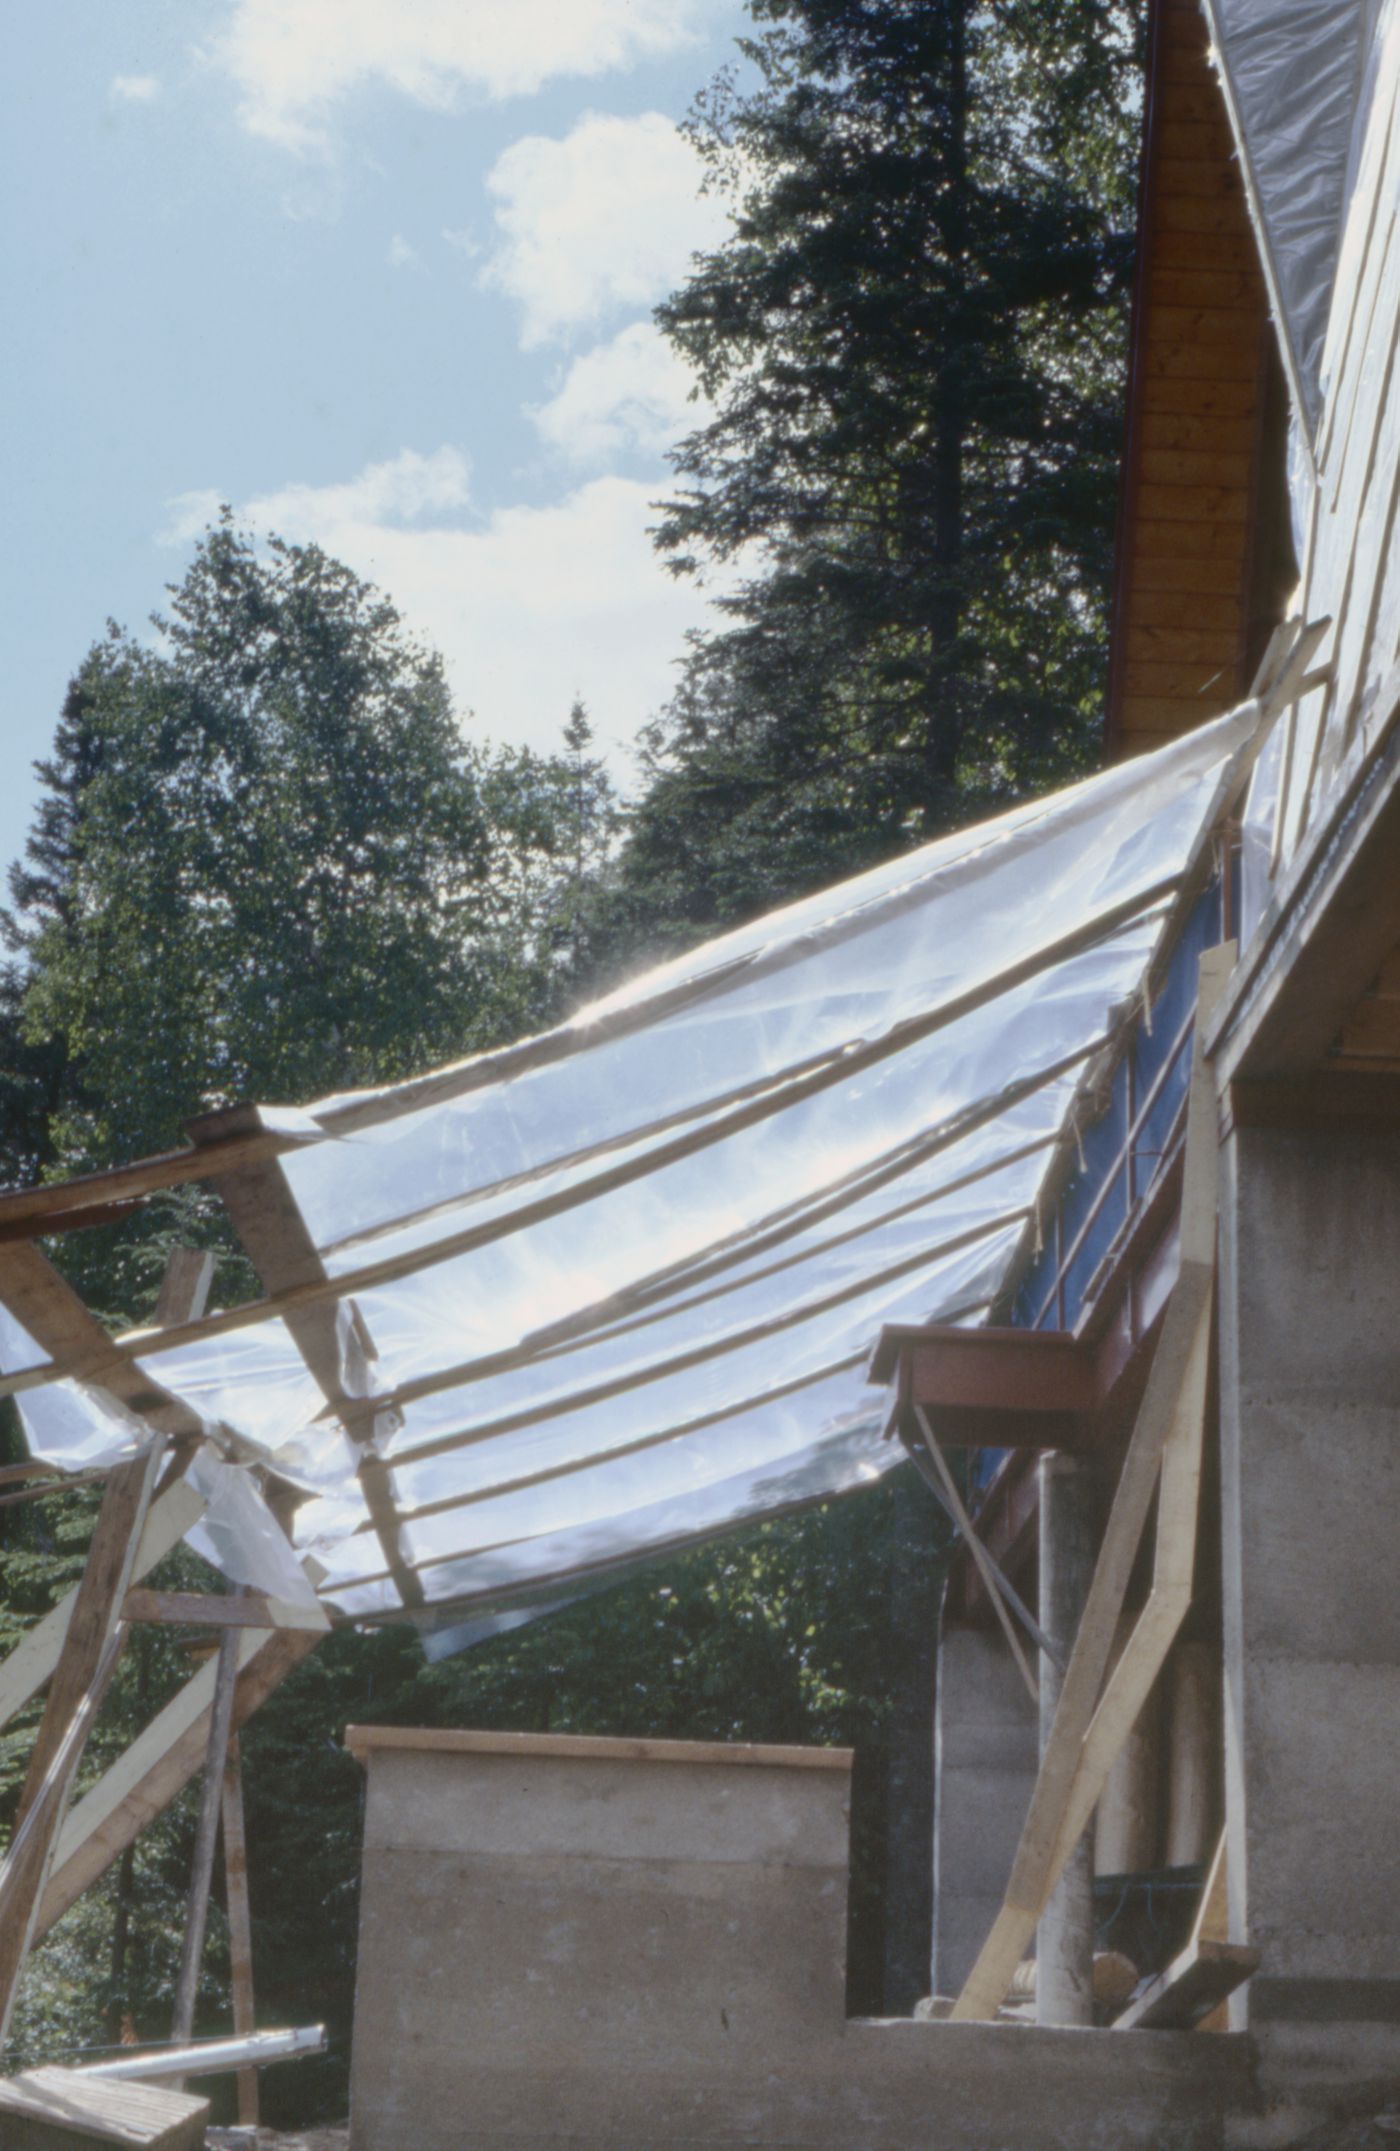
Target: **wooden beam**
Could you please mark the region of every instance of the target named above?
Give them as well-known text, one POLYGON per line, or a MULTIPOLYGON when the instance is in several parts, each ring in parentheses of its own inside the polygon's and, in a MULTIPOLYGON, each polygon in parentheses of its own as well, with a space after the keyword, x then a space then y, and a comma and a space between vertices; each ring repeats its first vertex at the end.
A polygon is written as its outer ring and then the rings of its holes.
POLYGON ((953 2010, 955 2019, 991 2019, 1000 2005, 1070 1850, 1085 1826, 1104 1778, 1141 1705, 1140 1687, 1155 1650, 1176 1631, 1167 1619, 1181 1580, 1180 1516, 1191 1486, 1192 1458, 1198 1484, 1214 1277, 1218 1163, 1216 1094, 1204 1051, 1204 1029, 1224 987, 1235 952, 1228 944, 1201 957, 1198 1019, 1188 1106, 1180 1233, 1180 1270, 1108 1520, 1093 1580, 1001 1910, 953 2010), (1159 1568, 1163 1593, 1142 1617, 1099 1699, 1147 1513, 1159 1480, 1159 1568))
POLYGON ((36 1387, 60 1375, 99 1383, 129 1409, 159 1430, 174 1435, 200 1434, 203 1425, 196 1412, 141 1372, 128 1349, 112 1339, 46 1257, 30 1243, 0 1244, 0 1298, 54 1364, 50 1367, 6 1380, 4 1387, 36 1387))
POLYGON ((123 1618, 129 1622, 270 1630, 282 1628, 307 1629, 324 1633, 331 1623, 321 1605, 276 1599, 260 1593, 220 1594, 131 1588, 123 1603, 123 1618))
MULTIPOLYGON (((312 1305, 288 1310, 284 1320, 305 1364, 360 1452, 357 1473, 365 1504, 396 1588, 405 1606, 422 1607, 425 1593, 404 1548, 403 1523, 395 1504, 391 1471, 375 1450, 375 1436, 381 1406, 364 1398, 362 1384, 358 1398, 347 1395, 341 1301, 324 1297, 312 1305)), ((219 1178, 213 1183, 266 1292, 275 1297, 309 1285, 332 1285, 280 1163, 272 1159, 219 1178)), ((349 1305, 366 1371, 376 1355, 351 1300, 349 1305)))
MULTIPOLYGON (((205 1758, 216 1676, 213 1663, 201 1668, 90 1791, 71 1809, 59 1839, 35 1930, 36 1941, 197 1774, 205 1758)), ((239 1669, 232 1715, 233 1729, 240 1728, 321 1639, 312 1631, 279 1631, 268 1637, 255 1630, 237 1630, 239 1669)))
MULTIPOLYGON (((228 1740, 223 1778, 221 1814, 234 2036, 249 2036, 256 2030, 250 1899, 248 1891, 247 1854, 239 1737, 233 1733, 228 1740)), ((255 2067, 240 2069, 237 2078, 238 2119, 240 2126, 256 2129, 259 2119, 258 2073, 255 2067)))
POLYGON ((0 2140, 8 2151, 91 2151, 103 2145, 126 2151, 197 2151, 204 2144, 210 2101, 141 2082, 115 2082, 59 2068, 42 2068, 0 2080, 0 2140))
POLYGON ((89 1214, 119 1204, 124 1206, 156 1192, 202 1180, 252 1160, 273 1157, 302 1146, 303 1137, 279 1135, 257 1126, 234 1134, 211 1138, 206 1142, 65 1181, 25 1189, 0 1191, 0 1239, 22 1232, 26 1239, 59 1233, 88 1221, 89 1214))
POLYGON ((1259 1968, 1260 1951, 1250 1946, 1202 1938, 1193 1940, 1114 2021, 1113 2031, 1155 2028, 1196 2029, 1219 2008, 1220 2004, 1259 1968))

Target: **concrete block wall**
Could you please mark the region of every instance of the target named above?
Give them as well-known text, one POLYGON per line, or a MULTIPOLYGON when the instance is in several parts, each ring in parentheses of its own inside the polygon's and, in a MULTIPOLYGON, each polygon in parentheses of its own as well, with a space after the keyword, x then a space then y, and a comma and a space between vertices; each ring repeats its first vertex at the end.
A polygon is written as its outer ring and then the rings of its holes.
POLYGON ((739 2145, 854 2151, 1210 2151, 1223 2142, 1224 2113, 1245 2096, 1246 2057, 1238 2040, 844 2019, 848 1756, 827 1752, 372 1729, 347 1736, 369 1770, 352 2082, 352 2151, 555 2151, 562 2145, 648 2151, 739 2145))
POLYGON ((946 1624, 940 1637, 935 1732, 935 1822, 933 1992, 949 1996, 959 1993, 1002 1903, 1038 1769, 1038 1716, 1000 1632, 946 1624))
POLYGON ((1232 1933, 1261 1949, 1261 1968, 1236 2012, 1257 2037, 1271 2141, 1287 2140, 1289 2103, 1326 2110, 1375 2107, 1400 2094, 1400 1139, 1399 1135, 1244 1128, 1227 1145, 1222 1228, 1221 1391, 1227 1794, 1232 1933))

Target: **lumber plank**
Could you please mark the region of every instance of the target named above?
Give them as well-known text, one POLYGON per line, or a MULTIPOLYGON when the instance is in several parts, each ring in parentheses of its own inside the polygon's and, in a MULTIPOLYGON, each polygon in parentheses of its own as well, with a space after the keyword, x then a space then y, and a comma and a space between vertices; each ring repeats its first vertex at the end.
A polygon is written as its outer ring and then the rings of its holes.
POLYGON ((159 1591, 137 1587, 128 1590, 123 1605, 123 1618, 129 1622, 271 1630, 281 1628, 304 1628, 324 1632, 329 1626, 328 1616, 320 1605, 275 1599, 260 1593, 220 1594, 185 1591, 159 1591))
MULTIPOLYGON (((392 1578, 405 1606, 422 1606, 425 1593, 405 1550, 403 1521, 395 1503, 391 1471, 373 1449, 379 1407, 345 1396, 338 1302, 329 1296, 307 1307, 289 1309, 284 1320, 311 1374, 361 1452, 358 1473, 361 1491, 392 1578)), ((330 1280, 280 1164, 275 1159, 220 1178, 214 1185, 266 1292, 272 1297, 306 1286, 329 1287, 330 1280)))
POLYGON ((640 1761, 689 1767, 708 1764, 745 1767, 810 1769, 850 1774, 855 1754, 852 1749, 713 1741, 696 1741, 632 1737, 552 1734, 386 1725, 348 1725, 344 1737, 345 1749, 363 1764, 370 1754, 381 1751, 544 1757, 565 1760, 640 1761))
MULTIPOLYGON (((34 1625, 0 1666, 0 1728, 40 1691, 58 1662, 78 1597, 77 1585, 41 1620, 34 1625)), ((131 1574, 138 1579, 148 1573, 203 1515, 205 1503, 187 1481, 177 1481, 150 1506, 131 1574)))
POLYGON ((37 1247, 25 1241, 0 1244, 0 1298, 54 1363, 52 1369, 12 1379, 8 1386, 35 1386, 60 1374, 100 1383, 132 1411, 162 1431, 179 1435, 198 1435, 203 1429, 197 1414, 141 1372, 125 1347, 111 1338, 77 1294, 37 1247))
MULTIPOLYGON (((228 1740, 222 1784, 221 1816, 232 2009, 235 2036, 250 2036, 256 2029, 250 1900, 248 1886, 246 1835, 239 1736, 235 1733, 228 1740)), ((238 2121, 241 2126, 256 2128, 259 2118, 258 2072, 254 2066, 237 2072, 238 2121)))
POLYGON ((1182 1550, 1180 1520, 1199 1474, 1213 1301, 1218 1167, 1217 1103, 1214 1079, 1204 1054, 1204 1035, 1234 960, 1232 944, 1202 956, 1179 1220, 1179 1270, 1103 1536, 1096 1567, 1001 1910, 953 2009, 957 2020, 991 2019, 1000 2004, 1069 1853, 1084 1828, 1105 1776, 1155 1676, 1152 1657, 1176 1631, 1185 1605, 1170 1625, 1185 1574, 1187 1603, 1195 1543, 1193 1507, 1189 1549, 1182 1550), (1148 1510, 1159 1483, 1158 1568, 1152 1597, 1100 1697, 1148 1510))
POLYGON ((278 1135, 259 1128, 220 1138, 198 1148, 188 1147, 68 1180, 25 1189, 0 1190, 0 1233, 23 1230, 30 1238, 60 1232, 90 1212, 133 1202, 147 1195, 212 1177, 222 1170, 301 1147, 304 1137, 278 1135))
MULTIPOLYGON (((212 1662, 199 1670, 90 1791, 70 1811, 61 1834, 36 1925, 36 1941, 196 1775, 207 1752, 209 1718, 216 1676, 212 1662)), ((240 1668, 231 1722, 237 1730, 321 1639, 316 1631, 280 1630, 269 1637, 255 1630, 236 1630, 240 1668)))
POLYGON ((201 2151, 210 2112, 210 2101, 146 2082, 100 2080, 58 2068, 40 2068, 0 2081, 0 2140, 7 2151, 92 2151, 95 2145, 123 2147, 123 2151, 201 2151))
POLYGON ((1114 2021, 1113 2030, 1198 2028, 1258 1967, 1261 1953, 1251 1946, 1201 1938, 1192 1941, 1114 2021))

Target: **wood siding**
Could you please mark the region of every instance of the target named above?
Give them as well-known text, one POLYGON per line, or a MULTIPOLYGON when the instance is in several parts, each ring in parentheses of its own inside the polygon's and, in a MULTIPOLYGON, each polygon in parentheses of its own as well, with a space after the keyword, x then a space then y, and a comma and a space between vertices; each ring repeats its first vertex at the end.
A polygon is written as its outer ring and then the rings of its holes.
POLYGON ((1143 177, 1128 422, 1120 519, 1106 735, 1110 756, 1119 757, 1158 745, 1234 705, 1248 688, 1253 630, 1251 598, 1260 432, 1267 381, 1267 304, 1224 101, 1209 61, 1207 31, 1197 0, 1157 0, 1143 177))

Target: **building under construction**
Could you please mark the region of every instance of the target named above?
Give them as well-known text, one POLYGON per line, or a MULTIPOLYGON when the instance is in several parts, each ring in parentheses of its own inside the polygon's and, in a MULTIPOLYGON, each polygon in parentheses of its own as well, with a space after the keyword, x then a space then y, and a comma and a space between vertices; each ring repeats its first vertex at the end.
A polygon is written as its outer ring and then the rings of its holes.
MULTIPOLYGON (((720 1532, 857 1490, 911 1457, 958 1534, 939 1642, 930 2000, 908 2020, 848 2020, 844 1994, 849 1756, 815 1751, 352 1728, 369 1779, 353 2072, 352 2151, 798 2145, 856 2151, 1024 2151, 1304 2144, 1352 2116, 1400 2131, 1400 1604, 1394 1548, 1400 1409, 1400 7, 1383 0, 1157 0, 1152 23, 1105 771, 710 942, 541 1036, 386 1089, 212 1115, 177 1153, 0 1198, 0 1362, 36 1467, 105 1477, 85 1578, 0 1668, 0 1723, 47 1689, 19 1823, 0 1874, 0 2012, 8 2013, 29 1950, 187 1784, 204 1775, 203 1896, 222 1804, 226 1851, 240 1842, 236 1731, 332 1626, 409 1622, 443 1654, 720 1532), (264 1289, 249 1305, 210 1308, 206 1262, 174 1261, 152 1326, 113 1339, 60 1278, 37 1242, 195 1180, 218 1195, 264 1289), (91 1790, 69 1799, 87 1736, 131 1622, 198 1618, 219 1649, 91 1790), (229 1579, 228 1596, 178 1603, 145 1579, 183 1538, 229 1579)), ((147 2079, 44 2070, 0 2082, 0 2146, 199 2143, 205 2103, 147 2079)), ((246 1917, 229 1859, 238 2035, 253 2028, 246 1917)))

